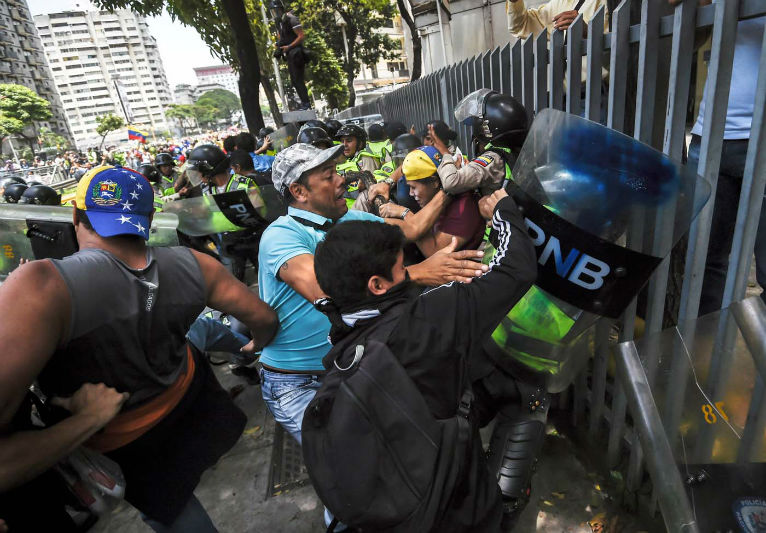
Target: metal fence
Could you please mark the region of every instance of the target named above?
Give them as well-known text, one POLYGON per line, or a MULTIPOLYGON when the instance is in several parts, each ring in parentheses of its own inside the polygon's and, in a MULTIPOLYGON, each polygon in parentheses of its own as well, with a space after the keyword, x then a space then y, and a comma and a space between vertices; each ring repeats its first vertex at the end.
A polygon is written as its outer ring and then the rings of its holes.
MULTIPOLYGON (((446 120, 457 132, 461 149, 470 146, 470 131, 454 121, 452 110, 462 97, 479 88, 487 87, 517 97, 532 115, 548 106, 599 121, 604 118, 608 127, 630 134, 640 141, 655 144, 673 159, 681 160, 685 152, 688 105, 694 72, 695 33, 703 29, 712 30, 705 110, 698 171, 715 188, 717 184, 738 21, 766 14, 765 0, 726 0, 698 8, 696 0, 685 0, 664 17, 665 0, 643 0, 640 6, 624 0, 606 21, 603 7, 589 23, 585 39, 581 15, 566 34, 558 31, 524 39, 439 70, 377 100, 341 112, 336 118, 344 119, 375 114, 422 129, 429 120, 446 120), (637 20, 631 25, 631 10, 637 20)), ((587 428, 593 438, 608 440, 608 465, 614 468, 627 457, 627 488, 637 490, 645 474, 644 458, 637 434, 626 421, 627 398, 620 381, 608 379, 609 337, 613 324, 605 320, 599 324, 592 365, 574 381, 571 398, 573 420, 587 428)), ((744 298, 766 182, 766 133, 765 129, 766 71, 766 35, 759 65, 755 107, 726 286, 723 307, 744 298)), ((689 232, 677 321, 695 318, 698 313, 714 203, 713 195, 689 232)), ((665 258, 646 287, 645 331, 654 333, 663 327, 671 259, 665 258)), ((635 299, 618 322, 620 342, 633 339, 637 305, 635 299)), ((669 236, 659 233, 653 236, 629 235, 628 239, 653 239, 655 244, 669 236)))

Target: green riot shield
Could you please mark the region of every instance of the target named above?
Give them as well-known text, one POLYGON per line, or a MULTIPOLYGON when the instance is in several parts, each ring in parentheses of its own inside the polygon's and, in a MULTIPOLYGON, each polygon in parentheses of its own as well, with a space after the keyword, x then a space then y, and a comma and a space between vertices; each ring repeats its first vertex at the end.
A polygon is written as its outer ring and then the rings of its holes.
POLYGON ((599 317, 617 318, 646 283, 656 267, 688 229, 710 195, 709 184, 690 170, 649 146, 599 124, 560 111, 545 109, 537 115, 513 169, 513 178, 505 188, 523 212, 526 226, 537 252, 538 272, 536 284, 516 305, 497 328, 484 347, 497 363, 512 371, 530 371, 544 376, 549 392, 557 392, 566 387, 593 351, 593 329, 599 317))
POLYGON ((206 195, 167 203, 162 212, 175 214, 179 219, 178 230, 190 236, 199 236, 240 231, 247 229, 264 227, 287 211, 273 186, 264 186, 213 195, 206 195))
MULTIPOLYGON (((720 311, 680 324, 676 327, 644 336, 640 340, 621 343, 614 348, 618 363, 625 358, 640 360, 640 364, 623 365, 627 373, 622 377, 636 424, 645 450, 660 449, 665 438, 673 454, 662 457, 666 462, 651 465, 654 471, 662 473, 678 468, 698 523, 707 531, 763 531, 747 528, 766 516, 766 345, 764 338, 766 327, 766 306, 759 297, 753 296, 720 311), (661 420, 661 428, 646 427, 645 421, 661 420)), ((656 456, 647 453, 647 461, 660 461, 656 456)), ((658 484, 665 480, 655 479, 658 484)))
MULTIPOLYGON (((19 265, 21 259, 62 258, 78 250, 72 224, 72 207, 42 206, 23 204, 1 204, 0 209, 0 275, 3 278, 19 265)), ((178 245, 177 233, 178 219, 175 215, 159 213, 153 217, 148 244, 152 246, 171 246, 178 245)))
POLYGON ((295 143, 295 141, 299 132, 297 125, 294 123, 289 123, 285 125, 269 135, 272 144, 272 148, 278 152, 295 143))

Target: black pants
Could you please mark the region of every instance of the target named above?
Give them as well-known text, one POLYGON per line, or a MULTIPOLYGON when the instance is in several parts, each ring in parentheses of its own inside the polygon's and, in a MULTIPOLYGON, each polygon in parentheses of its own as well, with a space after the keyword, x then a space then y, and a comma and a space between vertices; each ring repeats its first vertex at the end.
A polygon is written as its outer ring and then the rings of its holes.
POLYGON ((292 84, 301 100, 301 104, 306 105, 310 104, 308 92, 305 83, 305 62, 303 48, 299 46, 288 51, 286 60, 292 84))

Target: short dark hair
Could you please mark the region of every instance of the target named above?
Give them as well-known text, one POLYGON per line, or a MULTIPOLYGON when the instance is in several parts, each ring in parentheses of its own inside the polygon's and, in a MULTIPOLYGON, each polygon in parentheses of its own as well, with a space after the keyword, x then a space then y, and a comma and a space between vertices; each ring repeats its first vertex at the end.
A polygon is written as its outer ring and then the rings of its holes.
POLYGON ((230 159, 231 165, 239 165, 242 171, 254 170, 253 159, 247 151, 239 149, 230 152, 230 159))
POLYGON ((240 132, 236 137, 236 145, 237 149, 246 151, 247 152, 254 152, 256 148, 256 143, 255 138, 253 134, 249 132, 240 132))
POLYGON ((370 278, 376 275, 392 280, 392 270, 405 243, 404 235, 399 227, 378 222, 368 221, 349 221, 337 225, 328 232, 324 240, 318 244, 314 258, 315 273, 321 289, 339 305, 351 305, 369 297, 367 285, 370 278))
POLYGON ((77 208, 77 212, 79 221, 86 229, 93 231, 93 227, 91 223, 85 210, 77 208))
POLYGON ((225 152, 229 153, 233 151, 237 146, 237 136, 231 135, 223 139, 223 148, 225 152))

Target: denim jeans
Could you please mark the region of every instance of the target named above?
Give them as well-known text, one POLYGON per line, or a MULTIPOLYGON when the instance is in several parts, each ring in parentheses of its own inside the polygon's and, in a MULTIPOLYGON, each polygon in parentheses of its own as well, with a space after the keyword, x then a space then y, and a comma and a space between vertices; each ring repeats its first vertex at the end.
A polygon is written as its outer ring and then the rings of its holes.
MULTIPOLYGON (((717 187, 702 289, 699 314, 700 316, 720 309, 729 265, 729 259, 737 215, 748 144, 748 139, 741 140, 724 140, 722 150, 717 187)), ((754 251, 758 283, 763 287, 766 282, 766 229, 766 213, 762 209, 759 221, 759 228, 754 251)), ((699 162, 701 137, 693 134, 688 153, 688 165, 695 169, 699 162)))
POLYGON ((255 361, 255 355, 240 353, 239 349, 249 343, 250 339, 241 334, 234 331, 216 319, 202 315, 200 315, 192 324, 186 336, 188 341, 199 350, 204 352, 209 351, 226 352, 230 353, 230 362, 246 365, 255 361))
POLYGON ((166 525, 141 514, 143 521, 154 531, 158 533, 218 533, 205 509, 194 495, 193 495, 180 514, 171 525, 166 525))
POLYGON ((261 369, 262 397, 277 422, 300 443, 302 442, 301 435, 301 427, 304 413, 308 405, 315 395, 321 384, 320 380, 318 375, 303 374, 287 374, 272 372, 266 369, 261 369))

